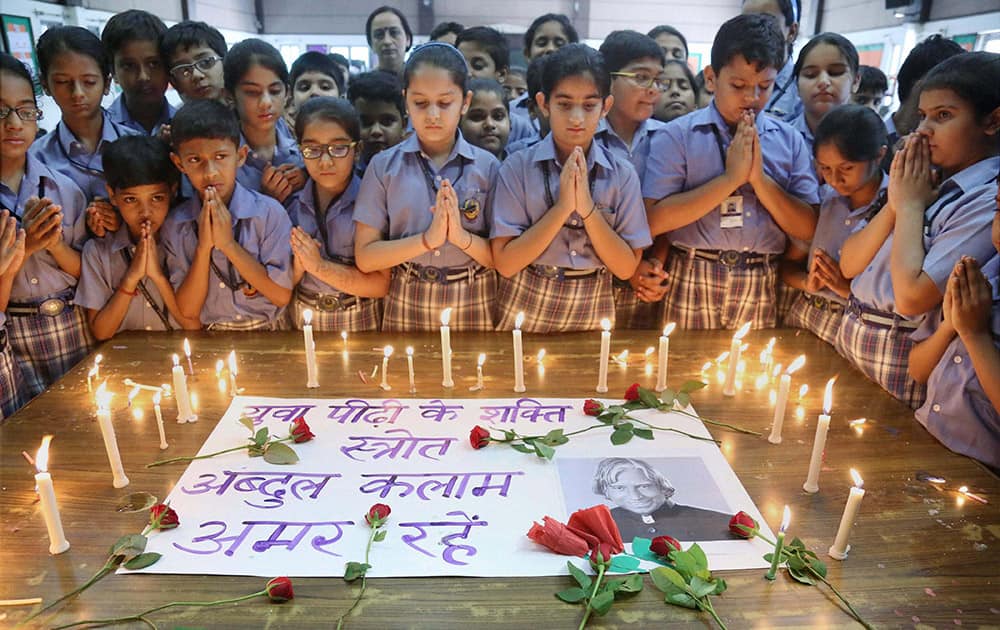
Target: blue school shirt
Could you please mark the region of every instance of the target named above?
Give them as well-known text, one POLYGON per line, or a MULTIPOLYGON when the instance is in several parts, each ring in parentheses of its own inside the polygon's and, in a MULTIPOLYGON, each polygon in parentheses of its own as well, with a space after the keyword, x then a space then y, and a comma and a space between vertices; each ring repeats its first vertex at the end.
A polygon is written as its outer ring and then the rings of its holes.
MULTIPOLYGON (((279 119, 275 126, 276 140, 273 157, 270 162, 258 156, 249 148, 246 160, 237 172, 237 180, 241 185, 250 190, 260 192, 264 169, 269 165, 276 167, 286 164, 293 164, 297 167, 304 168, 304 162, 293 134, 283 119, 279 119)), ((241 132, 240 141, 240 146, 246 145, 247 141, 241 132)))
MULTIPOLYGON (((323 244, 321 250, 326 258, 342 264, 354 265, 354 226, 353 215, 356 199, 361 186, 361 179, 355 175, 345 191, 337 199, 333 200, 327 209, 324 224, 326 228, 326 239, 318 226, 314 183, 311 179, 307 181, 303 189, 293 197, 288 206, 288 213, 292 223, 323 244)), ((299 285, 308 291, 326 294, 341 292, 306 271, 299 285)))
MULTIPOLYGON (((85 224, 86 199, 78 187, 69 178, 40 161, 30 150, 26 157, 25 172, 17 193, 0 181, 0 206, 11 211, 18 217, 18 225, 24 227, 19 217, 23 216, 25 204, 30 197, 40 195, 40 181, 44 178, 44 197, 51 199, 53 203, 61 206, 63 215, 62 224, 64 242, 79 251, 88 237, 85 224)), ((79 280, 61 269, 52 254, 46 250, 40 250, 25 260, 21 269, 14 278, 10 298, 12 303, 27 303, 36 302, 72 289, 77 286, 79 280)))
MULTIPOLYGON (((97 312, 103 309, 119 287, 130 265, 122 252, 134 255, 135 251, 127 226, 123 227, 105 238, 91 239, 85 244, 81 258, 81 276, 74 303, 97 312)), ((153 307, 149 304, 140 290, 137 295, 131 298, 127 312, 117 331, 132 330, 163 331, 167 329, 153 307)), ((152 280, 145 277, 142 282, 152 299, 167 317, 174 330, 180 328, 167 309, 163 298, 152 280)), ((159 267, 165 269, 166 254, 161 244, 157 246, 159 267)))
POLYGON ((510 131, 507 144, 508 147, 513 144, 526 138, 537 138, 539 135, 535 122, 528 117, 509 113, 510 125, 510 131))
MULTIPOLYGON (((642 185, 643 197, 656 200, 696 188, 725 172, 724 154, 733 137, 713 101, 710 105, 669 122, 652 137, 642 185)), ((721 228, 721 213, 719 206, 695 222, 668 233, 671 243, 688 248, 748 251, 767 254, 780 254, 786 249, 786 235, 758 200, 750 184, 746 183, 735 190, 731 195, 743 195, 743 228, 721 228)), ((765 172, 791 195, 811 205, 818 204, 818 184, 812 166, 812 157, 801 135, 793 128, 768 116, 758 115, 755 122, 760 140, 765 172)))
MULTIPOLYGON (((237 183, 228 207, 232 217, 236 240, 252 256, 264 266, 270 279, 280 286, 292 289, 292 278, 290 235, 291 223, 283 206, 272 198, 247 189, 237 183)), ((227 281, 220 279, 213 269, 209 271, 208 293, 200 316, 202 324, 206 326, 222 322, 257 320, 273 321, 281 310, 260 293, 248 297, 241 289, 231 290, 227 285, 230 269, 236 282, 242 282, 242 278, 221 251, 213 248, 212 259, 227 281)), ((198 219, 203 204, 197 196, 183 202, 171 210, 161 229, 161 245, 165 251, 170 280, 175 289, 181 285, 190 270, 198 242, 198 219)))
MULTIPOLYGON (((464 229, 484 237, 488 235, 493 216, 491 191, 499 168, 499 162, 491 153, 470 144, 457 132, 456 141, 443 167, 438 170, 421 150, 417 136, 413 134, 398 144, 375 155, 368 166, 355 203, 354 220, 378 230, 384 239, 395 240, 424 233, 429 227, 433 218, 430 208, 436 201, 436 192, 429 178, 437 185, 442 179, 449 179, 456 192, 460 209, 478 204, 479 210, 475 215, 462 213, 462 221, 464 229)), ((447 242, 439 248, 422 254, 408 261, 421 265, 446 268, 478 264, 457 245, 447 242)))
POLYGON ((124 101, 124 94, 120 94, 107 110, 111 120, 118 124, 133 130, 140 134, 154 136, 158 135, 163 125, 169 124, 177 110, 164 98, 162 102, 161 113, 151 132, 147 132, 143 125, 134 119, 132 115, 127 108, 124 101))
POLYGON ((777 119, 787 121, 793 118, 801 112, 803 107, 798 91, 796 78, 794 74, 794 57, 790 54, 784 66, 778 72, 774 85, 774 89, 765 110, 767 114, 777 119))
MULTIPOLYGON (((933 280, 943 296, 948 278, 962 255, 972 256, 977 260, 988 260, 996 253, 991 241, 991 224, 995 210, 996 180, 1000 157, 994 156, 972 165, 949 178, 940 186, 938 199, 924 211, 925 223, 930 223, 930 232, 925 231, 923 242, 925 254, 923 269, 933 280)), ((851 292, 860 302, 886 312, 896 312, 890 265, 893 234, 890 234, 864 271, 852 280, 851 292)), ((922 315, 910 319, 919 320, 922 315)))
POLYGON ((602 118, 599 123, 594 138, 606 148, 630 162, 634 168, 641 182, 646 170, 646 163, 650 149, 651 138, 656 131, 664 127, 666 123, 650 118, 642 122, 636 130, 630 147, 614 130, 608 122, 606 118, 602 118))
POLYGON ((103 169, 102 154, 107 145, 125 135, 136 135, 140 133, 112 120, 107 110, 103 110, 102 136, 95 153, 89 153, 64 123, 58 123, 55 129, 46 134, 32 145, 29 152, 50 168, 70 178, 84 194, 88 203, 96 198, 108 198, 103 169))
POLYGON ((810 156, 813 156, 813 149, 815 142, 813 133, 810 129, 806 120, 804 110, 796 116, 787 121, 787 122, 801 134, 806 143, 810 156))
POLYGON ((511 117, 517 116, 528 120, 532 127, 537 130, 537 123, 531 120, 528 105, 528 100, 529 96, 526 91, 524 94, 509 101, 508 106, 511 117))
MULTIPOLYGON (((535 146, 509 157, 501 167, 494 195, 494 219, 490 237, 518 237, 543 217, 550 209, 545 190, 543 164, 549 165, 549 184, 554 202, 559 198, 559 179, 563 166, 558 162, 553 138, 551 134, 535 146)), ((624 241, 633 249, 643 249, 652 244, 637 174, 629 162, 597 142, 592 142, 587 155, 588 176, 593 178, 593 197, 604 217, 624 241)), ((592 269, 606 266, 597 254, 584 228, 581 215, 573 212, 559 232, 534 263, 574 269, 592 269)))
POLYGON ((536 135, 523 138, 513 143, 508 143, 506 148, 507 156, 508 157, 527 148, 534 146, 539 143, 542 139, 536 135))
MULTIPOLYGON (((933 435, 950 449, 996 467, 1000 467, 1000 413, 991 403, 984 391, 966 347, 957 334, 948 346, 927 381, 927 400, 915 413, 915 417, 933 435)), ((991 283, 993 295, 991 324, 994 346, 1000 349, 1000 299, 998 295, 1000 256, 995 255, 981 269, 991 283)), ((929 338, 941 323, 940 305, 925 320, 911 337, 918 342, 929 338)))

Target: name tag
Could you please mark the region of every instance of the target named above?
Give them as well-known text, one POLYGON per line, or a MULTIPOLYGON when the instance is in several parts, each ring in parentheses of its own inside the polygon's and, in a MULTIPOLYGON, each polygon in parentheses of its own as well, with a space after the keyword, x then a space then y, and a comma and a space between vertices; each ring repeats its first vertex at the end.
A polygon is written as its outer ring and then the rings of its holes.
POLYGON ((720 227, 724 229, 739 228, 743 228, 743 200, 742 196, 730 196, 720 205, 720 227))
POLYGON ((650 515, 642 515, 642 519, 643 523, 647 524, 651 524, 655 523, 655 519, 650 515))

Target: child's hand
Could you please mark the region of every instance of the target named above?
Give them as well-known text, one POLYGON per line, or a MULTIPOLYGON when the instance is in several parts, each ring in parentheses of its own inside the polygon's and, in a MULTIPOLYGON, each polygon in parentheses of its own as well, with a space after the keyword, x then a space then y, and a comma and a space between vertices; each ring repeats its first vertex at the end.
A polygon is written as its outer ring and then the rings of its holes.
POLYGON ((307 177, 305 169, 297 167, 293 164, 285 164, 277 167, 291 187, 293 193, 299 191, 304 187, 307 177))
POLYGON ((922 215, 924 211, 936 198, 936 192, 932 184, 932 174, 928 142, 922 135, 910 134, 903 148, 894 156, 890 170, 889 189, 889 198, 897 215, 909 213, 922 215))
POLYGON ((299 227, 297 226, 292 229, 291 236, 291 244, 294 256, 294 260, 300 265, 304 271, 315 274, 324 260, 321 251, 321 244, 299 227))
POLYGON ((264 169, 261 181, 261 192, 276 199, 283 204, 293 191, 292 185, 288 180, 283 171, 276 168, 269 164, 264 169))
POLYGON ((751 170, 753 166, 753 142, 751 131, 744 119, 740 120, 735 133, 726 154, 726 173, 737 187, 749 181, 751 170))
POLYGON ((114 232, 118 230, 121 224, 119 215, 108 200, 99 198, 95 198, 88 206, 86 210, 86 222, 87 226, 94 235, 100 238, 109 232, 114 232))
MULTIPOLYGON (((953 298, 954 289, 956 285, 951 282, 951 277, 949 277, 949 281, 946 286, 945 295, 944 293, 941 310, 942 320, 939 328, 947 332, 951 336, 956 333, 952 320, 953 298)), ((957 269, 958 264, 955 265, 957 269)))
POLYGON ((146 276, 157 282, 166 281, 166 276, 160 264, 160 259, 157 242, 148 222, 143 227, 144 239, 147 243, 147 249, 148 251, 145 272, 146 276))
POLYGON ((753 116, 752 114, 747 117, 748 123, 749 134, 752 144, 752 163, 748 177, 748 181, 753 187, 758 187, 763 183, 765 174, 763 165, 762 150, 759 135, 753 121, 753 116))
POLYGON ((586 161, 586 157, 581 147, 576 147, 571 158, 576 160, 576 175, 574 179, 576 188, 576 210, 581 217, 589 217, 592 211, 596 210, 594 202, 590 191, 589 172, 586 161))
POLYGON ((457 194, 451 185, 449 180, 445 179, 442 183, 441 187, 442 199, 442 205, 438 205, 439 210, 444 207, 448 217, 447 240, 462 249, 467 249, 471 243, 471 236, 463 226, 461 213, 460 213, 457 194))
POLYGON ((55 204, 48 198, 38 198, 33 196, 29 198, 25 204, 25 210, 23 218, 26 234, 25 255, 30 256, 39 251, 52 247, 56 239, 62 238, 62 219, 61 206, 55 204))
POLYGON ((231 215, 228 209, 218 196, 214 188, 210 188, 206 195, 206 199, 209 203, 211 215, 211 227, 212 241, 215 248, 225 251, 234 241, 231 220, 231 215))
POLYGON ((0 276, 4 275, 8 270, 18 270, 24 256, 26 234, 24 230, 18 228, 16 220, 8 211, 4 210, 0 215, 0 276))
POLYGON ((142 233, 138 242, 131 262, 122 281, 121 287, 126 291, 131 293, 135 291, 139 282, 140 282, 146 277, 149 254, 149 245, 145 227, 143 227, 142 233))
POLYGON ((963 257, 956 266, 950 279, 947 290, 952 293, 951 314, 951 323, 960 336, 964 338, 981 333, 989 333, 992 304, 992 287, 980 270, 977 261, 969 257, 963 257))
POLYGON ((572 154, 564 164, 559 176, 559 193, 556 205, 561 205, 566 217, 574 211, 585 211, 576 207, 577 200, 576 181, 576 175, 577 165, 572 154))
POLYGON ((430 210, 432 214, 432 220, 430 225, 423 234, 423 242, 425 246, 431 249, 438 249, 447 242, 448 238, 449 221, 448 210, 439 189, 438 198, 442 200, 440 205, 432 206, 430 210))
POLYGON ((170 124, 162 124, 159 129, 157 135, 164 142, 169 145, 171 144, 171 128, 170 124))
POLYGON ((805 287, 806 291, 813 294, 817 293, 825 287, 823 280, 816 271, 817 264, 815 255, 810 263, 807 275, 805 287))
POLYGON ((205 191, 201 212, 198 218, 198 248, 206 248, 210 251, 214 246, 212 235, 212 205, 210 201, 210 189, 205 191))
POLYGON ((818 278, 822 285, 828 288, 844 298, 850 297, 850 281, 844 277, 840 269, 839 263, 832 258, 823 249, 817 249, 814 254, 813 262, 814 266, 813 272, 818 278))
POLYGON ((651 260, 643 258, 640 262, 635 272, 629 281, 638 298, 644 302, 656 302, 663 298, 666 292, 665 281, 668 277, 662 266, 661 260, 655 258, 651 260))

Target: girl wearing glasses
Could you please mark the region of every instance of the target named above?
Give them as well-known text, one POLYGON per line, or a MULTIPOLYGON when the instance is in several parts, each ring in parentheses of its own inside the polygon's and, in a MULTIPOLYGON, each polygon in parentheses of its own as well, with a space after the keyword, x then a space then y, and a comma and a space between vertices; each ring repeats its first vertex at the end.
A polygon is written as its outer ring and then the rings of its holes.
POLYGON ((381 298, 387 294, 390 276, 388 270, 361 273, 354 263, 354 204, 362 181, 354 172, 360 149, 360 121, 357 113, 347 100, 330 97, 315 97, 304 102, 297 116, 296 131, 309 176, 303 189, 291 199, 288 209, 294 227, 291 234, 295 290, 292 313, 295 328, 302 328, 304 309, 313 310, 312 324, 320 331, 378 331, 381 321, 381 298))

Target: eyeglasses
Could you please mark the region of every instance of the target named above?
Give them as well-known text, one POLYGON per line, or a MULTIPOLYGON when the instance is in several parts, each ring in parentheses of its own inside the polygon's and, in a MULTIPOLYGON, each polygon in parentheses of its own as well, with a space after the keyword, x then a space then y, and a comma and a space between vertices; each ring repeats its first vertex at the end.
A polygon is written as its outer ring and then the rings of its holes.
POLYGON ((299 146, 303 158, 311 160, 320 158, 325 154, 333 158, 343 158, 347 156, 351 150, 360 143, 356 141, 348 144, 313 145, 313 144, 299 146))
POLYGON ((181 64, 174 67, 170 70, 171 76, 176 80, 190 80, 193 76, 194 70, 197 69, 201 74, 205 74, 215 66, 222 58, 218 56, 210 56, 196 61, 189 64, 181 64))
POLYGON ((4 106, 0 106, 0 120, 5 120, 14 112, 23 121, 36 121, 43 118, 43 110, 29 106, 24 106, 16 108, 11 108, 4 106))
POLYGON ((648 75, 644 73, 622 72, 611 72, 611 76, 621 77, 629 79, 632 83, 638 87, 646 89, 656 89, 660 91, 664 91, 669 88, 670 80, 662 77, 648 75))

